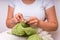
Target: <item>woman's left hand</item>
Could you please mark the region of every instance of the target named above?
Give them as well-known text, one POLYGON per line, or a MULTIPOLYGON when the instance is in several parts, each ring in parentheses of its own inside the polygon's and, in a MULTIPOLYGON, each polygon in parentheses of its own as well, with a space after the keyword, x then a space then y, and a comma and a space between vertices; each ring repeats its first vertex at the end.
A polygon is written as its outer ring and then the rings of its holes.
POLYGON ((39 23, 39 22, 38 18, 34 17, 29 17, 31 18, 27 19, 26 23, 33 27, 37 27, 39 23))

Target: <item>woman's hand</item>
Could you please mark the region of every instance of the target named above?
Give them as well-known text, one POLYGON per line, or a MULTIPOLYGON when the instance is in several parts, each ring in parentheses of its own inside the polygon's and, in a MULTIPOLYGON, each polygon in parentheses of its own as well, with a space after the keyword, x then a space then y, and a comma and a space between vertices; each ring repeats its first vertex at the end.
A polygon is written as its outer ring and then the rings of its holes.
POLYGON ((17 23, 23 21, 24 21, 23 15, 20 13, 19 13, 15 15, 15 20, 17 23))
POLYGON ((38 18, 34 17, 29 17, 31 18, 27 19, 26 23, 33 27, 37 27, 39 23, 39 22, 38 18))
POLYGON ((24 20, 23 15, 19 13, 15 15, 16 16, 11 19, 13 23, 18 23, 24 20))
POLYGON ((9 28, 11 28, 18 23, 24 20, 23 17, 23 15, 19 13, 17 14, 12 18, 7 18, 6 23, 9 28))

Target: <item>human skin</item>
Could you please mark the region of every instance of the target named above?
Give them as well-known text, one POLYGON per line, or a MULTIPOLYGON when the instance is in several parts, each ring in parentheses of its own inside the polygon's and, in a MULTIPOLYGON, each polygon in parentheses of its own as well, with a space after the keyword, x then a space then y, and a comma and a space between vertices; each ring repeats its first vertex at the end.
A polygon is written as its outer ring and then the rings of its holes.
MULTIPOLYGON (((44 30, 49 31, 56 31, 58 27, 58 23, 56 15, 55 8, 53 5, 52 7, 51 7, 46 10, 45 11, 47 22, 46 22, 42 20, 40 20, 33 16, 28 19, 27 22, 29 24, 32 26, 33 24, 33 26, 37 26, 44 29, 44 30)), ((14 8, 13 8, 9 6, 8 7, 8 14, 6 22, 7 27, 11 28, 15 25, 17 25, 15 24, 23 20, 24 20, 23 16, 20 12, 20 14, 18 13, 15 17, 13 16, 14 8), (13 19, 14 23, 11 23, 13 19)), ((33 3, 35 0, 22 0, 24 3, 28 5, 33 3)))

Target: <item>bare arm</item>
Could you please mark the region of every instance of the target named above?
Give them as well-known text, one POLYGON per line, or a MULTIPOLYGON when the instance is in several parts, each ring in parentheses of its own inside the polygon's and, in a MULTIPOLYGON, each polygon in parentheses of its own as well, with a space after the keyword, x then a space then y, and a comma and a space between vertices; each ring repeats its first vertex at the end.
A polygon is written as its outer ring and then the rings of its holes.
POLYGON ((39 26, 45 30, 50 31, 55 31, 57 29, 58 25, 56 14, 54 5, 53 7, 50 8, 46 10, 45 9, 46 13, 47 22, 41 21, 40 19, 39 23, 39 26))
POLYGON ((58 26, 57 18, 56 15, 54 6, 50 8, 45 10, 46 14, 46 16, 47 22, 37 19, 39 18, 34 17, 30 17, 27 21, 27 23, 31 25, 31 27, 37 27, 37 26, 47 31, 53 31, 57 30, 58 26))
POLYGON ((22 14, 20 13, 16 14, 15 16, 13 15, 14 9, 13 7, 8 6, 8 13, 6 23, 7 27, 10 28, 14 27, 14 25, 15 25, 21 21, 25 20, 24 19, 22 14))
POLYGON ((7 27, 11 28, 11 27, 15 25, 16 24, 11 24, 11 20, 13 17, 14 8, 10 7, 9 5, 8 7, 8 13, 6 23, 7 27))

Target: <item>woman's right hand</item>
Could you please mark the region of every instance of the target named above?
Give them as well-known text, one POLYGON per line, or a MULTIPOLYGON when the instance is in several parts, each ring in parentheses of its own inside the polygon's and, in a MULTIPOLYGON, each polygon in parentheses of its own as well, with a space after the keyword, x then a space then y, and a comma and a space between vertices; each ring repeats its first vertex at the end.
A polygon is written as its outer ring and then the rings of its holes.
POLYGON ((14 18, 12 18, 12 19, 14 23, 18 23, 22 21, 24 21, 23 15, 21 13, 17 13, 19 14, 16 14, 14 18))
POLYGON ((12 18, 7 18, 6 22, 7 26, 7 27, 11 28, 18 23, 22 21, 24 21, 23 15, 19 13, 17 14, 12 18))

